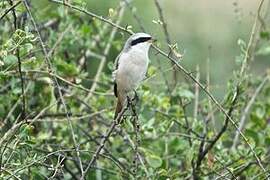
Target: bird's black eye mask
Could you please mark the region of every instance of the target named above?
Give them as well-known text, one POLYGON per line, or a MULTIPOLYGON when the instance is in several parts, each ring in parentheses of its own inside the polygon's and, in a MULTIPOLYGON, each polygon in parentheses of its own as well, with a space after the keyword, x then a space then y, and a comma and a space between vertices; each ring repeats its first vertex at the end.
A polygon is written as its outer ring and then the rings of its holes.
POLYGON ((134 40, 132 40, 131 45, 131 46, 135 46, 134 45, 148 41, 153 38, 149 37, 141 37, 139 38, 138 38, 134 40))

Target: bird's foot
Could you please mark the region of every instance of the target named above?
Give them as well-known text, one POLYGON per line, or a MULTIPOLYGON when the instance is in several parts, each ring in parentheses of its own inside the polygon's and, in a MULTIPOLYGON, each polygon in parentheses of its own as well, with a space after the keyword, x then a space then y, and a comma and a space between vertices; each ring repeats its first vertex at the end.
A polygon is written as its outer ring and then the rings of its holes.
POLYGON ((139 96, 137 94, 136 90, 133 90, 134 94, 134 97, 132 98, 132 102, 135 102, 132 104, 136 105, 137 104, 139 100, 139 96))
POLYGON ((135 92, 135 96, 131 99, 128 95, 127 98, 127 103, 129 104, 127 104, 130 109, 132 110, 132 114, 134 114, 131 116, 136 116, 137 115, 136 112, 136 104, 138 100, 138 97, 136 91, 133 92, 135 92))

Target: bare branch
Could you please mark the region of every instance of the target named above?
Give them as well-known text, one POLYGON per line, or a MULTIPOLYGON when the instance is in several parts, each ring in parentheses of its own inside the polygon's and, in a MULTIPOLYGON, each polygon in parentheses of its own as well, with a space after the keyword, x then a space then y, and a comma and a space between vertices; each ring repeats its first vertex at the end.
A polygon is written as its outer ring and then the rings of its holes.
MULTIPOLYGON (((199 87, 195 82, 195 93, 194 108, 194 114, 193 116, 196 121, 197 119, 198 112, 199 100, 199 87)), ((200 79, 200 74, 199 67, 197 64, 196 69, 196 79, 199 83, 200 79)))
MULTIPOLYGON (((75 136, 71 120, 70 121, 69 113, 62 94, 61 89, 58 82, 57 78, 53 76, 52 78, 57 88, 60 98, 62 104, 64 108, 69 126, 70 130, 71 130, 72 138, 76 152, 77 157, 80 164, 81 173, 83 174, 83 170, 81 158, 80 159, 79 147, 77 146, 77 142, 75 136)), ((46 63, 48 70, 49 73, 53 72, 51 61, 47 51, 44 43, 41 37, 40 33, 38 29, 34 18, 31 13, 30 8, 26 0, 23 1, 23 2, 29 15, 31 19, 31 21, 38 36, 44 56, 45 56, 46 63)))
MULTIPOLYGON (((191 73, 182 66, 179 64, 177 59, 173 58, 166 53, 164 52, 156 46, 151 46, 160 54, 168 59, 172 62, 173 62, 176 67, 183 72, 186 76, 199 85, 199 86, 211 100, 226 117, 232 124, 239 133, 246 143, 254 156, 258 164, 263 171, 266 172, 266 171, 261 162, 261 161, 254 150, 254 149, 249 142, 246 136, 241 132, 236 123, 229 115, 226 111, 211 93, 199 82, 196 79, 191 73)), ((80 12, 82 12, 101 21, 108 23, 113 26, 127 33, 132 34, 132 32, 102 17, 90 12, 73 5, 66 3, 64 4, 60 1, 55 0, 51 0, 49 1, 53 2, 67 6, 80 12)), ((261 5, 263 1, 263 0, 262 1, 259 7, 263 6, 261 5)))
POLYGON ((9 12, 14 10, 22 1, 20 0, 21 1, 17 1, 15 4, 11 5, 11 7, 4 12, 4 13, 0 18, 1 21, 9 12))
POLYGON ((107 131, 100 143, 100 144, 96 150, 87 166, 84 171, 80 179, 80 180, 84 180, 86 175, 91 167, 92 167, 95 162, 98 158, 105 145, 105 144, 108 140, 109 136, 110 137, 116 126, 122 117, 125 112, 128 108, 128 106, 124 107, 126 108, 123 108, 116 118, 117 119, 114 119, 110 127, 107 131))
MULTIPOLYGON (((239 129, 242 131, 246 122, 246 119, 249 113, 250 109, 255 101, 260 92, 266 83, 269 79, 268 75, 266 75, 266 76, 255 91, 248 103, 247 105, 242 113, 239 126, 239 129)), ((239 133, 240 132, 236 131, 236 134, 234 138, 233 144, 231 148, 234 149, 236 148, 239 138, 239 133)))
MULTIPOLYGON (((96 74, 94 78, 94 81, 90 89, 90 91, 85 100, 88 101, 89 97, 90 99, 93 93, 91 92, 95 92, 95 90, 97 86, 97 82, 98 82, 104 67, 106 62, 107 56, 109 52, 112 45, 112 43, 117 31, 117 28, 115 27, 113 28, 108 41, 104 51, 103 56, 101 60, 96 74)), ((118 25, 119 25, 121 21, 125 10, 125 6, 123 4, 122 7, 119 13, 118 19, 116 23, 118 25)))

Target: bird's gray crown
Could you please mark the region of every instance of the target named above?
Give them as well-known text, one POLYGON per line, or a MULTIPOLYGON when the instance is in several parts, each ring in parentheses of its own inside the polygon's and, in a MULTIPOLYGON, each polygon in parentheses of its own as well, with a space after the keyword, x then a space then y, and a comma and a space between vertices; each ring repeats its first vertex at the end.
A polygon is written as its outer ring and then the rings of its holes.
POLYGON ((130 48, 132 46, 134 46, 141 43, 148 41, 152 39, 151 35, 144 33, 136 33, 129 37, 125 45, 125 48, 124 49, 126 50, 130 48))

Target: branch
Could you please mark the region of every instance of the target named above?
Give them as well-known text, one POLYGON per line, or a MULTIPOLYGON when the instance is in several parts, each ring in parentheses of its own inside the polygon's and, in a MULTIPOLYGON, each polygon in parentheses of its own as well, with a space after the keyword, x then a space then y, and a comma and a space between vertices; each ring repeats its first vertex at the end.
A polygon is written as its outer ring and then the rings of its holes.
MULTIPOLYGON (((91 90, 86 88, 80 84, 75 84, 65 79, 57 74, 56 74, 52 72, 45 71, 39 70, 22 70, 22 73, 27 73, 25 74, 34 73, 45 74, 51 77, 54 77, 70 86, 80 89, 86 92, 91 92, 91 90)), ((105 96, 110 96, 114 95, 112 93, 108 93, 98 92, 94 91, 96 92, 92 92, 93 94, 105 96)), ((10 73, 15 73, 15 71, 9 71, 5 73, 5 75, 12 74, 10 73)))
MULTIPOLYGON (((99 81, 101 74, 106 62, 107 56, 108 55, 112 45, 112 43, 116 34, 118 28, 114 27, 111 33, 108 41, 104 51, 103 56, 101 60, 96 74, 94 78, 94 81, 90 89, 90 91, 85 100, 87 102, 91 97, 97 86, 97 82, 99 81)), ((123 4, 120 10, 118 20, 116 22, 117 25, 119 25, 121 21, 125 10, 125 6, 123 4)))
MULTIPOLYGON (((229 119, 230 118, 226 117, 224 124, 219 132, 208 146, 205 147, 207 148, 203 148, 204 144, 204 139, 201 143, 201 144, 198 155, 196 165, 194 170, 193 168, 193 177, 194 179, 198 178, 198 172, 200 169, 200 168, 202 161, 208 152, 213 148, 216 143, 221 137, 225 132, 228 126, 229 120, 229 119)), ((240 94, 239 89, 237 89, 235 93, 234 98, 232 101, 231 107, 230 108, 228 112, 229 117, 231 116, 237 102, 237 100, 240 94)))
POLYGON ((65 35, 69 32, 72 26, 72 24, 69 24, 71 25, 67 25, 69 26, 65 28, 65 29, 60 35, 56 41, 54 45, 50 50, 48 53, 48 56, 51 57, 54 53, 57 47, 63 39, 65 35))
POLYGON ((21 61, 20 55, 20 51, 19 47, 16 51, 16 53, 18 61, 18 67, 20 76, 21 84, 21 89, 22 105, 22 112, 21 119, 24 120, 26 116, 26 104, 24 85, 24 81, 22 72, 21 61))
MULTIPOLYGON (((159 16, 160 21, 161 19, 164 34, 166 39, 166 41, 169 47, 172 43, 167 27, 167 22, 166 24, 165 19, 164 17, 162 8, 158 0, 154 0, 155 2, 155 4, 157 8, 159 16)), ((171 62, 171 66, 173 66, 174 68, 173 74, 173 78, 174 82, 173 87, 175 87, 177 83, 177 72, 175 67, 173 62, 171 62)), ((175 55, 175 51, 172 49, 168 49, 172 52, 168 54, 171 55, 174 57, 174 58, 178 56, 175 55)))
MULTIPOLYGON (((197 84, 195 82, 195 91, 194 89, 195 93, 194 112, 194 119, 197 120, 198 113, 199 99, 199 88, 197 84)), ((200 74, 199 67, 197 64, 196 69, 196 80, 199 81, 200 81, 200 74)))
MULTIPOLYGON (((212 107, 212 103, 211 103, 210 99, 208 99, 209 111, 209 112, 206 118, 206 120, 207 124, 210 119, 212 121, 213 129, 216 135, 216 126, 214 112, 212 107)), ((210 65, 209 67, 210 63, 211 50, 211 46, 209 46, 209 57, 207 58, 206 69, 206 82, 207 90, 210 91, 210 65)))
MULTIPOLYGON (((245 135, 241 132, 236 123, 229 115, 219 102, 216 99, 207 89, 206 87, 205 87, 199 82, 196 79, 191 73, 182 66, 179 64, 177 59, 173 58, 153 44, 152 46, 157 52, 171 61, 178 69, 182 71, 182 73, 192 80, 194 82, 198 84, 198 85, 205 93, 214 103, 217 107, 226 117, 231 123, 239 133, 246 143, 254 156, 258 164, 263 171, 266 172, 266 171, 261 162, 261 161, 254 150, 254 149, 249 142, 245 135)), ((92 17, 93 18, 99 19, 100 21, 105 22, 129 34, 133 34, 132 32, 127 29, 120 26, 106 19, 101 16, 99 16, 86 10, 70 4, 68 3, 63 3, 62 1, 54 0, 49 0, 49 1, 63 5, 71 8, 80 12, 82 12, 92 17)), ((261 7, 262 2, 261 2, 259 7, 261 7)))
MULTIPOLYGON (((16 50, 16 54, 18 63, 18 67, 20 76, 21 84, 21 91, 22 103, 21 112, 22 110, 21 118, 22 120, 25 119, 26 113, 26 104, 24 89, 24 81, 22 73, 21 59, 20 56, 20 48, 19 46, 16 50)), ((9 4, 11 5, 11 8, 10 8, 12 12, 13 16, 13 20, 15 32, 17 29, 17 17, 15 9, 16 6, 22 2, 20 1, 15 4, 14 5, 12 0, 9 0, 9 4), (15 8, 12 8, 13 7, 15 8)))
POLYGON ((80 180, 84 180, 86 175, 89 170, 93 165, 99 156, 105 145, 105 144, 108 140, 115 128, 121 118, 125 112, 128 108, 128 106, 126 106, 126 107, 122 109, 122 110, 118 115, 113 121, 110 127, 107 131, 105 135, 103 137, 100 143, 100 144, 96 150, 90 161, 82 174, 81 178, 80 179, 80 180))
MULTIPOLYGON (((255 91, 253 95, 247 105, 243 112, 240 120, 239 129, 242 131, 246 122, 246 117, 248 116, 250 109, 255 101, 257 96, 258 96, 260 92, 265 84, 269 79, 268 75, 266 75, 266 76, 255 91)), ((233 143, 233 144, 231 148, 234 149, 236 148, 239 138, 239 133, 237 130, 236 133, 233 143)))
POLYGON ((135 7, 132 7, 131 3, 130 5, 130 0, 123 0, 127 5, 127 6, 130 10, 134 18, 138 24, 140 28, 143 32, 146 32, 146 30, 143 25, 140 18, 137 16, 136 9, 135 7))
POLYGON ((103 16, 99 16, 93 13, 81 8, 77 6, 75 6, 66 2, 64 4, 63 1, 55 0, 48 0, 48 1, 59 4, 69 7, 80 12, 82 12, 92 17, 93 18, 95 18, 101 21, 109 24, 114 27, 115 27, 120 30, 121 30, 130 34, 132 34, 132 32, 128 30, 128 29, 116 24, 111 21, 107 19, 102 17, 103 16))
MULTIPOLYGON (((80 157, 79 148, 77 145, 77 143, 73 128, 69 115, 70 114, 65 103, 65 101, 62 94, 61 89, 58 82, 57 78, 53 76, 52 79, 57 88, 60 99, 61 102, 64 108, 69 126, 72 136, 73 144, 76 151, 76 155, 80 165, 81 172, 83 175, 83 169, 82 162, 80 157)), ((52 65, 50 58, 47 51, 44 43, 42 39, 36 23, 34 18, 31 13, 30 8, 26 0, 23 1, 23 2, 26 9, 30 17, 31 21, 38 36, 38 38, 40 42, 41 48, 42 48, 48 70, 50 73, 53 72, 52 65)))
POLYGON ((0 18, 1 21, 9 12, 14 10, 22 1, 19 1, 17 2, 11 6, 8 10, 6 10, 2 16, 0 18))
MULTIPOLYGON (((169 47, 170 47, 171 43, 171 39, 167 28, 167 23, 165 21, 162 9, 160 4, 158 0, 154 0, 159 14, 159 17, 162 22, 163 31, 166 39, 166 41, 169 47)), ((185 121, 186 125, 188 128, 189 130, 189 122, 186 114, 186 107, 183 103, 183 101, 182 97, 179 97, 179 101, 181 108, 182 106, 185 121)), ((171 61, 171 65, 173 68, 173 87, 175 87, 177 83, 177 73, 175 63, 171 61)), ((167 55, 168 57, 172 55, 173 58, 175 58, 177 57, 174 50, 170 48, 169 49, 169 54, 167 55)), ((188 141, 190 146, 192 145, 192 141, 189 137, 188 141)), ((167 84, 168 88, 168 91, 170 91, 170 89, 169 84, 166 83, 167 84)), ((189 136, 190 135, 190 131, 188 131, 189 136)), ((165 82, 166 82, 166 79, 164 75, 165 82)))
POLYGON ((240 76, 241 78, 244 73, 246 69, 250 59, 251 59, 251 55, 250 53, 252 45, 255 39, 256 30, 257 26, 258 19, 259 19, 262 6, 264 2, 264 0, 261 0, 259 6, 257 10, 257 12, 254 23, 252 29, 248 44, 247 49, 246 48, 244 59, 242 64, 240 74, 240 76))

